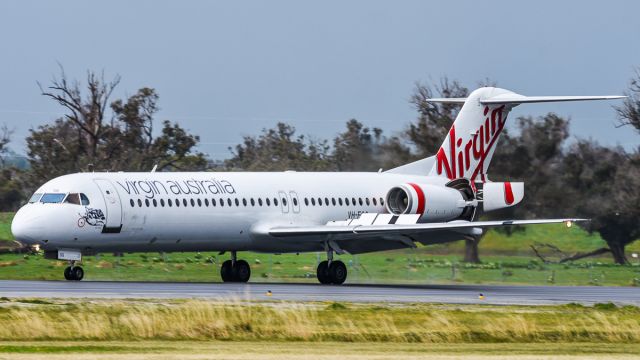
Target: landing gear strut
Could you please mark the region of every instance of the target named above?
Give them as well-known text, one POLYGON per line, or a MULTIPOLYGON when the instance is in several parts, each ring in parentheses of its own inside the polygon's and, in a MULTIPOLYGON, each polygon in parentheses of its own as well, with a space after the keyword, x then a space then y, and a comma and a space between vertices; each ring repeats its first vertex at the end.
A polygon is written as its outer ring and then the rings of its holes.
POLYGON ((79 281, 83 279, 84 275, 84 270, 79 266, 75 266, 75 261, 69 261, 70 265, 64 269, 64 276, 66 280, 75 281, 79 281))
POLYGON ((220 272, 223 282, 237 282, 246 283, 250 278, 251 272, 250 267, 247 261, 243 260, 237 260, 237 256, 236 251, 231 251, 231 260, 227 260, 223 262, 220 272))
POLYGON ((328 260, 320 262, 317 268, 317 277, 318 281, 322 284, 332 284, 339 285, 344 283, 347 277, 347 270, 346 266, 342 261, 338 260, 333 261, 333 250, 327 250, 327 256, 328 260))

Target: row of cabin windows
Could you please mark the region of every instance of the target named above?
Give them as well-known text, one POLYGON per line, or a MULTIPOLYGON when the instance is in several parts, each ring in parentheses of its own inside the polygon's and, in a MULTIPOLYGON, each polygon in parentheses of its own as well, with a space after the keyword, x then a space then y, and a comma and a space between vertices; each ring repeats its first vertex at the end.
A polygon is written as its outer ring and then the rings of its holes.
MULTIPOLYGON (((213 197, 210 201, 208 198, 202 199, 188 199, 183 198, 174 200, 170 199, 144 199, 130 200, 131 207, 139 206, 156 207, 160 206, 177 207, 197 206, 200 207, 218 206, 225 207, 225 199, 220 198, 218 202, 213 197)), ((357 198, 336 198, 330 198, 324 197, 324 205, 329 207, 329 204, 343 206, 358 205, 363 206, 364 204, 378 206, 378 200, 375 198, 357 198)), ((226 202, 226 206, 238 206, 242 203, 243 206, 263 206, 280 205, 277 198, 270 199, 266 198, 263 203, 263 198, 258 198, 257 201, 253 198, 248 199, 244 198, 241 200, 237 198, 233 199, 227 197, 226 202)), ((316 198, 304 198, 304 202, 306 206, 323 206, 323 198, 316 198)), ((298 206, 298 199, 294 197, 292 201, 294 206, 298 206)), ((283 206, 287 206, 287 198, 281 198, 283 206)), ((379 198, 379 204, 384 205, 383 198, 379 198)))

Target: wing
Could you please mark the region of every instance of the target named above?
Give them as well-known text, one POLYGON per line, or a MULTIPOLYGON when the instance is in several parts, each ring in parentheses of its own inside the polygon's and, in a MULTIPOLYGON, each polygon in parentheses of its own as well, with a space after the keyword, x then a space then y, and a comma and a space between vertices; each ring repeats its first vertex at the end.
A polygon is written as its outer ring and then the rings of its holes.
POLYGON ((388 214, 364 214, 359 219, 343 222, 331 222, 326 225, 314 226, 283 226, 271 228, 268 232, 273 237, 293 237, 327 235, 346 235, 350 238, 359 236, 368 237, 374 235, 409 235, 442 231, 452 231, 472 235, 485 228, 521 225, 565 223, 569 225, 574 222, 581 222, 588 221, 588 219, 576 219, 572 218, 556 219, 514 220, 486 221, 478 221, 472 222, 460 220, 442 223, 416 223, 418 217, 414 215, 405 215, 395 216, 388 214))

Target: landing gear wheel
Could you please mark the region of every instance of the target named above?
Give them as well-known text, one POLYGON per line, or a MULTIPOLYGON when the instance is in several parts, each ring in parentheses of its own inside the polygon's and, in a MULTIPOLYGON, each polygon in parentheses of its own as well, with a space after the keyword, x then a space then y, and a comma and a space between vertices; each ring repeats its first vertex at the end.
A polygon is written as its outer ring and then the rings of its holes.
POLYGON ((234 267, 234 271, 235 279, 233 279, 237 282, 245 283, 249 280, 251 273, 250 266, 247 261, 243 260, 237 260, 234 267))
POLYGON ((84 272, 82 268, 83 267, 77 266, 69 266, 65 268, 64 272, 64 276, 66 280, 74 281, 78 281, 82 280, 84 276, 84 272))
POLYGON ((66 280, 73 280, 72 276, 71 271, 72 268, 69 266, 65 268, 64 272, 64 276, 66 280))
POLYGON ((329 272, 329 268, 328 261, 323 261, 318 264, 317 271, 317 277, 318 281, 322 284, 329 284, 332 282, 331 279, 329 272))
POLYGON ((341 261, 337 260, 338 261, 332 261, 328 269, 329 275, 333 284, 339 285, 344 283, 347 277, 347 269, 345 264, 341 261))
POLYGON ((234 271, 231 260, 227 260, 223 262, 223 263, 220 270, 220 274, 223 282, 230 282, 234 281, 234 271))
POLYGON ((79 281, 83 279, 84 275, 84 269, 83 271, 82 267, 76 266, 71 269, 71 273, 73 277, 73 280, 79 281))

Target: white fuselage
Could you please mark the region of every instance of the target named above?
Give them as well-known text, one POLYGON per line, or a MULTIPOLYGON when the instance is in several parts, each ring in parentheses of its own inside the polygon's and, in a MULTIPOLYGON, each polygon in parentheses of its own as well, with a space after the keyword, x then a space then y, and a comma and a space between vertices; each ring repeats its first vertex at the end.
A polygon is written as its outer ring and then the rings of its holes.
MULTIPOLYGON (((49 181, 37 190, 35 194, 64 194, 65 201, 48 203, 37 200, 25 205, 17 212, 12 225, 12 230, 17 239, 25 243, 38 244, 46 250, 76 249, 86 253, 111 252, 170 251, 205 251, 248 250, 268 252, 298 252, 323 250, 320 244, 270 237, 264 229, 276 226, 322 225, 330 221, 354 218, 365 212, 385 213, 386 194, 392 187, 408 182, 434 185, 443 190, 447 178, 380 173, 281 172, 275 173, 227 172, 155 173, 81 173, 62 176, 49 181), (75 194, 83 194, 90 202, 86 205, 67 202, 75 194)), ((424 214, 423 221, 446 221, 455 218, 460 212, 456 204, 430 202, 431 211, 424 214)), ((426 194, 428 204, 432 194, 426 194)))

